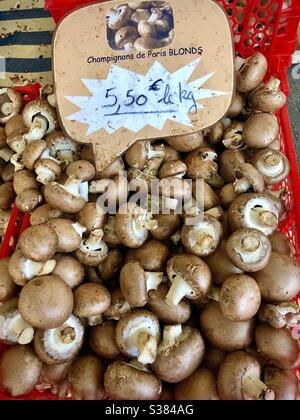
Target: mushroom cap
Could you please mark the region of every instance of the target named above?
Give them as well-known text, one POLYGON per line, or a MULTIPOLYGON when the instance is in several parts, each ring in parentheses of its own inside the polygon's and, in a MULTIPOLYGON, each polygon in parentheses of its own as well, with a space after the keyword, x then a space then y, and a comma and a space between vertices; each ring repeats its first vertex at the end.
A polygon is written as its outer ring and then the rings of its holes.
POLYGON ((19 310, 23 319, 36 328, 47 329, 56 328, 62 325, 71 315, 73 307, 73 295, 71 290, 67 284, 59 277, 55 276, 45 276, 41 277, 37 277, 25 285, 21 291, 19 302, 19 310))
POLYGON ((204 188, 202 189, 204 190, 200 189, 200 195, 197 189, 197 182, 193 182, 193 195, 196 200, 198 205, 200 209, 203 208, 205 212, 206 211, 211 209, 220 205, 220 200, 218 196, 214 190, 208 183, 204 182, 202 183, 200 188, 204 188))
POLYGON ((213 175, 217 173, 218 167, 216 161, 218 156, 215 150, 211 148, 201 147, 191 153, 183 160, 187 167, 187 176, 190 178, 195 180, 200 179, 207 181, 211 179, 213 175))
POLYGON ((39 262, 44 262, 50 260, 56 252, 58 244, 58 239, 55 231, 50 226, 44 225, 37 226, 33 226, 24 231, 21 236, 19 240, 19 245, 22 252, 24 256, 34 261, 39 262))
POLYGON ((116 279, 119 275, 119 273, 123 265, 123 254, 120 249, 115 249, 110 251, 109 250, 108 256, 105 261, 100 264, 98 268, 99 269, 99 273, 101 277, 104 281, 111 281, 116 279))
POLYGON ((48 124, 48 128, 45 134, 50 134, 59 127, 58 120, 55 108, 51 107, 47 100, 42 99, 38 99, 28 103, 24 108, 22 114, 25 126, 30 128, 35 116, 42 116, 47 119, 48 124))
POLYGON ((264 323, 257 326, 255 333, 255 338, 258 352, 269 361, 279 368, 287 370, 296 368, 300 353, 299 348, 298 341, 293 339, 289 328, 282 328, 280 329, 274 328, 267 324, 264 323))
POLYGON ((78 286, 83 282, 85 274, 84 266, 74 257, 71 255, 56 254, 54 258, 56 262, 55 268, 52 274, 59 277, 72 289, 78 286))
POLYGON ((96 203, 86 203, 82 210, 77 213, 76 218, 77 222, 79 223, 86 228, 86 233, 89 234, 94 230, 99 229, 103 229, 107 218, 107 215, 103 214, 99 209, 96 203))
POLYGON ((28 279, 24 273, 24 268, 23 270, 24 263, 26 260, 21 251, 17 249, 12 255, 9 259, 8 267, 9 273, 10 276, 15 284, 20 286, 24 286, 28 281, 28 279))
POLYGON ((13 203, 15 199, 15 193, 12 182, 7 182, 1 185, 0 186, 0 209, 2 210, 6 210, 10 209, 10 208, 13 203))
POLYGON ((261 301, 261 296, 259 288, 255 280, 250 276, 243 274, 229 276, 223 284, 220 293, 220 309, 225 317, 232 321, 246 321, 254 317, 257 313, 260 307, 261 301))
POLYGON ((133 308, 137 308, 145 306, 147 303, 148 298, 147 289, 146 274, 144 270, 138 261, 131 261, 124 265, 120 273, 120 285, 121 291, 125 299, 130 305, 133 308))
POLYGON ((146 166, 148 162, 148 150, 151 146, 149 142, 150 141, 141 141, 134 144, 134 145, 129 148, 125 155, 126 161, 130 167, 137 169, 143 170, 146 166))
POLYGON ((271 244, 267 236, 257 229, 245 228, 236 231, 227 239, 226 249, 229 258, 235 266, 246 272, 256 272, 262 270, 269 262, 272 250, 271 248, 271 244))
POLYGON ((139 309, 136 309, 126 313, 119 321, 116 327, 116 342, 121 352, 125 355, 132 358, 138 357, 140 353, 138 348, 133 344, 130 343, 130 339, 132 335, 141 331, 146 331, 153 336, 158 343, 160 336, 160 325, 158 320, 156 316, 152 313, 148 311, 139 309))
POLYGON ((52 207, 60 210, 65 213, 75 214, 82 210, 86 203, 84 199, 80 196, 76 196, 70 193, 61 185, 56 182, 51 182, 46 186, 44 191, 45 199, 52 207))
POLYGON ((207 339, 209 343, 218 348, 227 352, 231 352, 245 348, 250 345, 253 340, 255 324, 255 319, 253 318, 249 320, 241 322, 233 322, 224 316, 221 311, 220 305, 218 302, 210 301, 204 307, 200 315, 200 323, 201 331, 207 339))
POLYGON ((73 252, 79 248, 82 238, 80 234, 76 231, 76 227, 73 221, 68 219, 59 218, 55 219, 52 219, 47 222, 47 225, 54 230, 57 236, 58 240, 56 251, 58 252, 69 253, 73 252))
POLYGON ((228 111, 227 112, 227 117, 230 118, 234 118, 238 116, 242 113, 244 106, 244 104, 245 100, 243 95, 238 92, 237 91, 233 97, 231 105, 228 111))
POLYGON ((171 282, 173 278, 178 276, 187 282, 189 286, 193 289, 193 294, 186 296, 192 300, 201 300, 205 299, 210 291, 212 284, 212 278, 210 270, 207 264, 201 259, 194 255, 182 254, 184 255, 177 255, 170 259, 167 265, 167 273, 171 282))
POLYGON ((274 252, 272 252, 268 265, 262 270, 256 273, 252 273, 254 278, 258 284, 263 300, 267 302, 277 303, 288 302, 300 293, 300 266, 295 260, 288 256, 274 252))
POLYGON ((44 140, 36 140, 34 141, 26 144, 25 150, 23 154, 23 163, 25 167, 29 170, 33 170, 36 163, 40 158, 43 153, 47 148, 48 146, 46 141, 44 140))
MULTIPOLYGON (((250 100, 250 104, 252 108, 258 111, 269 113, 272 113, 282 108, 287 102, 287 98, 285 94, 281 91, 279 87, 274 88, 270 88, 267 82, 267 85, 263 85, 256 90, 251 94, 250 100)), ((271 84, 273 82, 270 80, 271 84)), ((276 78, 275 81, 276 83, 276 78)))
POLYGON ((120 351, 116 343, 115 336, 115 331, 116 327, 115 323, 111 321, 107 321, 100 325, 90 328, 89 333, 89 344, 93 352, 97 355, 105 359, 112 360, 116 359, 120 355, 120 351))
POLYGON ((267 186, 271 186, 276 185, 283 181, 286 177, 287 178, 290 172, 290 164, 287 158, 284 154, 279 151, 268 148, 257 151, 251 160, 252 164, 259 170, 264 178, 265 183, 267 186))
POLYGON ((182 334, 176 340, 175 345, 164 350, 163 347, 159 348, 156 360, 153 364, 152 368, 158 378, 169 383, 177 383, 182 381, 189 377, 199 366, 204 358, 205 350, 204 340, 198 330, 190 327, 182 327, 182 334))
POLYGON ((20 396, 28 393, 32 391, 38 382, 42 368, 42 363, 34 353, 30 346, 15 345, 11 347, 3 353, 0 359, 0 387, 6 392, 7 392, 14 397, 20 396))
POLYGON ((265 193, 247 193, 240 196, 233 202, 229 208, 228 213, 228 219, 231 230, 234 231, 243 228, 254 228, 259 230, 268 236, 272 234, 277 228, 277 225, 273 224, 268 225, 262 223, 253 216, 252 211, 258 209, 262 209, 274 215, 274 220, 279 218, 279 211, 277 206, 273 199, 265 193))
POLYGON ((17 293, 17 287, 12 278, 9 271, 9 266, 10 258, 2 258, 4 259, 0 259, 0 302, 4 302, 14 297, 17 293))
POLYGON ((238 274, 242 274, 244 272, 241 270, 232 263, 228 257, 226 250, 226 243, 227 242, 223 241, 220 247, 216 251, 216 252, 209 256, 205 258, 205 262, 209 267, 211 271, 214 282, 217 285, 222 285, 225 281, 230 275, 238 274))
POLYGON ((237 86, 237 90, 242 93, 246 93, 251 91, 255 89, 263 80, 266 74, 268 68, 268 64, 266 59, 264 55, 258 52, 254 54, 247 59, 245 63, 237 73, 236 80, 237 86))
POLYGON ((90 267, 97 267, 103 262, 107 259, 109 251, 106 243, 102 240, 103 230, 97 230, 99 231, 94 231, 94 233, 99 232, 94 235, 95 243, 89 242, 93 239, 93 232, 89 238, 83 238, 81 242, 80 246, 75 252, 76 258, 83 264, 90 267))
POLYGON ((192 193, 191 182, 185 179, 181 179, 176 177, 167 177, 169 178, 164 178, 160 180, 159 184, 159 188, 160 194, 164 197, 170 198, 174 198, 178 200, 181 200, 186 202, 192 199, 192 193))
POLYGON ((72 362, 68 362, 63 364, 57 365, 49 365, 43 364, 41 376, 41 382, 44 383, 51 385, 59 385, 63 383, 68 377, 68 374, 70 369, 72 365, 72 362))
MULTIPOLYGON (((52 177, 52 179, 59 178, 61 175, 61 168, 59 164, 53 160, 48 158, 44 158, 42 159, 41 159, 37 162, 36 163, 34 167, 36 174, 38 174, 39 170, 46 170, 46 171, 51 173, 52 177)), ((39 182, 44 184, 45 186, 48 183, 50 178, 45 180, 44 181, 42 177, 40 178, 38 177, 39 182)))
POLYGON ((123 4, 116 6, 112 11, 112 12, 108 18, 108 25, 111 30, 115 31, 121 28, 127 24, 130 20, 132 13, 132 11, 128 4, 123 4))
POLYGON ((193 225, 183 225, 181 233, 181 240, 183 245, 187 252, 199 257, 206 257, 211 254, 214 253, 221 243, 223 235, 223 229, 222 225, 219 220, 209 214, 205 214, 201 217, 201 221, 197 224, 193 225), (205 241, 205 235, 210 235, 208 236, 213 239, 209 242, 209 246, 203 246, 203 241, 205 241))
POLYGON ((166 302, 165 299, 170 289, 165 284, 160 284, 157 290, 150 290, 148 293, 148 298, 147 307, 159 320, 167 325, 179 325, 184 324, 190 319, 191 315, 191 306, 187 299, 182 299, 179 304, 173 307, 169 306, 166 302))
POLYGON ((130 311, 130 307, 128 303, 122 294, 120 289, 116 289, 111 292, 111 304, 109 308, 105 311, 103 315, 106 319, 111 320, 120 320, 121 318, 125 313, 130 311))
POLYGON ((269 238, 271 245, 273 253, 274 252, 287 255, 290 256, 294 256, 296 252, 294 247, 293 245, 286 235, 278 231, 275 231, 269 238))
POLYGON ((39 205, 42 201, 42 199, 43 199, 41 194, 38 190, 34 189, 29 189, 17 195, 15 203, 16 203, 16 207, 23 213, 31 212, 35 210, 39 205))
POLYGON ((264 375, 264 381, 268 388, 273 390, 275 394, 276 400, 296 400, 298 392, 299 381, 294 371, 290 370, 291 371, 285 370, 281 370, 277 368, 266 368, 264 375))
POLYGON ((67 168, 65 173, 69 176, 76 176, 74 177, 83 181, 90 181, 95 178, 96 172, 95 168, 93 164, 87 161, 83 160, 79 160, 79 161, 72 162, 67 168))
POLYGON ((226 353, 216 347, 210 345, 206 345, 206 351, 203 363, 203 366, 207 367, 210 370, 217 374, 221 365, 226 357, 226 353))
POLYGON ((180 160, 175 160, 177 161, 173 161, 164 163, 160 169, 159 173, 159 177, 160 179, 172 177, 183 174, 184 175, 186 174, 187 168, 185 164, 185 163, 180 160))
POLYGON ((103 380, 105 369, 103 362, 97 357, 93 355, 84 355, 79 358, 73 365, 69 373, 69 380, 72 399, 77 400, 104 400, 104 395, 103 380))
POLYGON ((31 226, 39 225, 47 223, 50 219, 54 219, 58 218, 62 216, 62 212, 60 210, 52 208, 49 204, 45 204, 41 206, 40 206, 32 212, 30 219, 30 222, 31 226))
POLYGON ((13 180, 15 172, 15 168, 13 164, 11 163, 5 164, 4 162, 3 167, 3 169, 1 169, 2 168, 2 164, 0 162, 0 177, 2 176, 2 179, 3 183, 14 181, 13 180))
POLYGON ((192 134, 175 136, 166 138, 165 141, 172 147, 177 151, 183 153, 189 153, 194 151, 200 147, 202 146, 204 138, 202 132, 197 132, 192 134))
POLYGON ((218 389, 222 400, 243 400, 248 399, 246 395, 244 395, 243 388, 243 380, 245 376, 252 376, 259 379, 261 374, 261 368, 259 362, 254 356, 242 351, 236 351, 226 356, 226 357, 220 368, 218 375, 218 389))
POLYGON ((246 158, 244 152, 240 150, 225 150, 219 157, 218 161, 219 165, 220 174, 226 183, 233 183, 236 179, 235 173, 235 169, 238 165, 246 162, 246 158))
POLYGON ((154 218, 158 223, 158 227, 154 229, 150 230, 151 235, 154 239, 162 241, 169 239, 170 237, 180 229, 181 225, 181 218, 179 215, 175 214, 161 214, 154 216, 154 218))
POLYGON ((7 145, 7 138, 6 136, 4 127, 0 127, 0 149, 5 148, 7 145))
POLYGON ((172 161, 181 160, 181 154, 176 150, 174 148, 167 144, 164 144, 164 148, 165 154, 163 163, 172 162, 172 161))
POLYGON ((238 179, 245 178, 249 183, 254 191, 255 192, 262 193, 265 187, 264 178, 263 176, 255 167, 248 163, 243 163, 238 165, 237 165, 235 169, 236 179, 238 179))
POLYGON ((48 365, 56 365, 66 363, 74 360, 83 345, 84 337, 84 328, 79 318, 72 315, 69 319, 59 327, 55 329, 49 329, 47 330, 39 329, 35 332, 34 341, 34 350, 40 360, 48 365), (72 341, 66 342, 64 343, 61 338, 64 334, 68 335, 68 332, 72 337, 72 341))
POLYGON ((277 118, 273 114, 263 113, 254 113, 249 117, 245 123, 243 135, 246 145, 250 148, 258 149, 262 149, 267 147, 277 139, 279 132, 279 126, 277 118))
POLYGON ((227 184, 221 189, 220 194, 221 203, 222 207, 228 209, 238 196, 238 195, 235 191, 234 185, 232 183, 228 183, 230 184, 227 184))
POLYGON ((177 384, 175 388, 175 400, 219 400, 216 377, 212 371, 204 367, 200 367, 202 368, 197 369, 193 374, 183 381, 177 384))
POLYGON ((38 190, 40 186, 40 185, 37 181, 34 172, 33 172, 29 170, 23 170, 15 173, 13 184, 15 192, 17 195, 28 189, 34 189, 38 190))
POLYGON ((108 309, 111 303, 111 299, 109 291, 105 287, 100 284, 92 283, 86 283, 79 286, 74 292, 74 307, 73 311, 77 316, 81 318, 85 318, 92 317, 100 315, 108 309))
POLYGON ((121 241, 123 245, 129 248, 140 248, 147 240, 149 233, 148 228, 144 227, 137 224, 137 216, 133 213, 140 208, 135 203, 129 203, 120 207, 118 212, 116 216, 116 227, 115 225, 117 235, 121 241))
POLYGON ((6 115, 1 112, 0 113, 0 123, 3 124, 7 123, 11 118, 19 114, 21 111, 23 103, 23 98, 21 94, 12 88, 3 88, 1 89, 0 90, 0 103, 1 107, 4 103, 12 103, 13 107, 9 115, 6 115))
POLYGON ((120 400, 158 400, 160 396, 162 387, 161 381, 151 372, 142 370, 128 364, 118 362, 114 362, 107 368, 104 379, 105 390, 109 397, 113 399, 120 400))
POLYGON ((12 117, 6 122, 5 127, 5 133, 8 138, 14 131, 21 131, 25 129, 26 128, 24 124, 23 118, 21 114, 19 114, 12 117))
POLYGON ((141 265, 145 271, 156 272, 160 272, 164 271, 165 267, 170 256, 170 251, 167 245, 162 242, 155 240, 150 240, 144 244, 144 245, 137 249, 128 250, 125 256, 125 263, 134 260, 138 261, 141 265))
POLYGON ((123 172, 125 168, 124 162, 122 158, 119 158, 103 171, 99 173, 97 173, 97 179, 111 179, 119 175, 121 171, 122 172, 123 172))

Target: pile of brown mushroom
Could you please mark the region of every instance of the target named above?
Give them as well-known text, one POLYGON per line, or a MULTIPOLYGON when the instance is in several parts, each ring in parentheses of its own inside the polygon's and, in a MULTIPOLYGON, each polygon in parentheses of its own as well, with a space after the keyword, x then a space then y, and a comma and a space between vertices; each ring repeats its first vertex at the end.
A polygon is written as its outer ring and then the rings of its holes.
POLYGON ((1 90, 0 167, 0 226, 2 236, 7 226, 10 208, 15 201, 20 212, 31 212, 31 226, 21 236, 16 250, 10 258, 0 260, 0 341, 11 346, 0 358, 0 389, 14 397, 34 390, 49 390, 59 396, 82 400, 107 398, 134 400, 180 399, 203 400, 249 400, 297 399, 299 384, 294 368, 300 364, 299 340, 293 338, 290 329, 299 323, 299 306, 291 301, 300 291, 300 268, 294 259, 295 251, 289 240, 277 229, 287 214, 285 190, 272 191, 273 186, 280 184, 289 175, 289 162, 280 151, 279 128, 274 112, 284 105, 286 100, 275 77, 264 83, 268 63, 262 54, 258 53, 248 59, 237 71, 237 92, 226 118, 205 132, 171 138, 155 143, 145 141, 138 143, 102 173, 97 173, 91 147, 78 145, 60 131, 55 110, 45 98, 31 102, 21 111, 22 98, 10 89, 1 90), (100 195, 109 194, 119 202, 130 197, 125 177, 120 174, 126 168, 129 177, 149 184, 158 178, 163 201, 166 180, 175 179, 176 185, 168 199, 172 205, 191 192, 186 179, 204 180, 204 193, 200 204, 194 196, 184 214, 151 214, 149 210, 130 203, 125 213, 120 207, 115 214, 105 214, 96 203, 100 195), (202 214, 194 225, 187 224, 187 219, 202 214), (114 180, 117 189, 110 188, 114 180))

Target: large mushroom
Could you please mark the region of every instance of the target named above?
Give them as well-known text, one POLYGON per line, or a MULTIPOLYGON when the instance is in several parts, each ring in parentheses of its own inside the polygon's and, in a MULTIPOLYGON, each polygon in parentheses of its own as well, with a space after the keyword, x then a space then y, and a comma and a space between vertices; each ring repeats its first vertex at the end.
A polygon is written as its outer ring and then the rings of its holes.
POLYGON ((45 262, 50 260, 57 251, 58 239, 55 231, 50 226, 44 225, 40 225, 36 226, 33 226, 24 231, 20 238, 19 242, 19 246, 22 253, 25 257, 35 262, 45 262))
POLYGON ((197 369, 193 374, 183 381, 177 384, 175 388, 175 400, 185 400, 189 401, 198 400, 220 400, 217 387, 217 381, 214 373, 210 370, 204 367, 200 367, 202 368, 197 369))

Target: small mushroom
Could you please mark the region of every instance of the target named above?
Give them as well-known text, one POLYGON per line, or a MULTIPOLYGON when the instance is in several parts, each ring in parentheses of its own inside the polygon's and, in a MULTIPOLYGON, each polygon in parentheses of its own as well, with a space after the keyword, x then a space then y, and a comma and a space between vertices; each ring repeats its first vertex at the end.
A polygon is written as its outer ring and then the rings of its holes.
POLYGON ((67 166, 74 161, 78 159, 79 145, 74 141, 69 138, 61 131, 54 131, 46 137, 46 141, 48 146, 50 150, 50 155, 54 158, 63 163, 67 166))
MULTIPOLYGON (((2 179, 3 182, 5 183, 13 181, 14 176, 15 172, 14 164, 10 163, 6 165, 3 165, 2 173, 1 173, 2 179)), ((0 167, 0 172, 1 172, 1 168, 0 167)))
POLYGON ((76 177, 74 178, 79 179, 83 182, 87 181, 91 181, 95 177, 96 173, 95 167, 89 162, 84 160, 79 160, 69 164, 66 170, 66 174, 70 177, 76 177))
POLYGON ((49 183, 53 182, 61 176, 61 168, 59 164, 60 163, 58 163, 52 159, 42 158, 44 159, 41 159, 35 164, 34 169, 37 176, 37 181, 44 185, 48 185, 49 183))
POLYGON ((0 124, 4 124, 8 121, 13 117, 17 115, 21 112, 23 101, 22 95, 18 92, 12 88, 0 88, 0 124))
POLYGON ((163 339, 158 348, 156 359, 152 366, 152 368, 158 378, 169 383, 178 383, 189 377, 200 365, 204 357, 205 349, 204 341, 199 331, 193 328, 177 325, 175 326, 167 326, 164 328, 163 339))
POLYGON ((120 351, 116 343, 115 334, 116 327, 115 323, 111 321, 107 321, 100 325, 91 328, 89 332, 89 345, 95 354, 105 359, 114 360, 120 355, 120 351))
POLYGON ((1 342, 7 344, 12 345, 17 343, 23 345, 29 344, 33 340, 34 334, 34 330, 32 326, 23 320, 18 310, 18 298, 13 298, 3 303, 0 308, 0 338, 1 342))
POLYGON ((274 150, 267 148, 255 153, 251 161, 252 163, 262 175, 267 186, 273 186, 278 184, 288 177, 290 170, 290 165, 288 159, 279 151, 274 150))
POLYGON ((39 184, 36 179, 34 172, 27 170, 21 170, 23 171, 16 172, 13 181, 13 186, 16 194, 18 195, 27 190, 32 189, 39 190, 40 185, 39 184))
POLYGON ((103 171, 102 172, 97 174, 97 179, 106 179, 110 178, 112 179, 119 175, 120 173, 124 172, 125 168, 124 162, 122 158, 118 159, 110 165, 103 171))
POLYGON ((163 277, 163 273, 153 272, 146 272, 142 267, 138 261, 131 261, 123 266, 120 275, 120 285, 121 291, 124 297, 129 304, 133 308, 137 308, 142 307, 146 305, 148 300, 148 292, 153 289, 156 290, 162 281, 163 277))
POLYGON ((128 250, 125 256, 125 263, 129 262, 134 260, 139 262, 145 271, 156 272, 161 272, 165 270, 165 267, 170 257, 170 251, 167 245, 162 242, 155 240, 150 240, 140 247, 140 248, 128 250))
POLYGON ((271 245, 273 253, 274 252, 290 256, 295 256, 296 252, 296 251, 291 241, 282 233, 278 231, 275 231, 269 238, 271 245))
POLYGON ((261 372, 261 367, 257 359, 253 356, 245 352, 238 351, 228 355, 221 366, 218 376, 218 389, 222 400, 274 400, 275 398, 274 392, 265 384, 260 380, 261 372))
POLYGON ((236 166, 235 171, 236 180, 233 184, 235 192, 240 195, 245 193, 253 191, 259 193, 263 192, 265 187, 264 178, 262 174, 255 167, 247 163, 243 163, 236 166))
POLYGON ((35 262, 25 257, 20 250, 16 250, 14 254, 10 257, 8 267, 9 273, 14 283, 20 286, 24 286, 26 284, 35 277, 40 276, 51 274, 55 268, 56 262, 55 260, 50 260, 43 262, 35 262))
POLYGON ((13 184, 12 182, 7 182, 1 185, 0 186, 0 209, 3 210, 9 210, 14 201, 16 196, 14 191, 13 184))
POLYGON ((171 162, 174 161, 182 159, 180 153, 171 146, 167 144, 164 144, 165 155, 164 158, 163 163, 171 162))
POLYGON ((147 307, 159 320, 168 325, 184 324, 190 319, 191 315, 191 306, 187 299, 182 299, 177 305, 172 307, 167 304, 166 299, 169 289, 166 285, 162 284, 158 286, 157 290, 150 290, 148 294, 148 298, 147 307))
POLYGON ((74 257, 72 255, 56 254, 54 260, 56 263, 55 268, 53 271, 53 275, 58 276, 72 289, 79 286, 84 280, 85 272, 83 265, 74 257))
POLYGON ((150 371, 145 368, 137 367, 133 365, 120 362, 114 362, 106 369, 104 380, 105 391, 111 399, 118 400, 127 400, 131 401, 135 400, 159 400, 162 389, 161 381, 150 371))
POLYGON ((271 368, 266 369, 264 373, 264 381, 267 386, 275 393, 275 400, 297 400, 299 381, 297 377, 295 372, 291 370, 281 370, 277 368, 271 368))
POLYGON ((221 311, 220 305, 218 302, 210 301, 204 307, 200 315, 200 329, 210 344, 226 352, 231 352, 243 349, 249 346, 253 340, 254 334, 255 318, 246 321, 234 322, 224 316, 221 311))
POLYGON ((38 226, 33 226, 24 231, 19 240, 19 246, 22 253, 25 257, 33 261, 38 262, 45 262, 50 260, 53 256, 57 250, 58 242, 57 234, 50 226, 44 225, 40 225, 38 226))
POLYGON ((203 362, 203 366, 214 372, 216 375, 218 372, 220 367, 224 360, 226 356, 226 353, 216 347, 210 345, 206 345, 206 351, 205 356, 203 362))
POLYGON ((29 128, 29 132, 25 136, 26 141, 29 142, 42 139, 46 135, 51 133, 58 128, 58 122, 56 112, 54 108, 45 100, 41 99, 37 99, 28 103, 24 108, 22 113, 25 126, 29 128))
POLYGON ((77 355, 82 347, 84 336, 84 327, 79 318, 71 314, 71 317, 60 326, 57 328, 43 330, 39 328, 36 332, 34 340, 34 348, 36 353, 40 360, 41 360, 48 365, 63 364, 72 361, 77 355))
POLYGON ((232 150, 236 150, 244 147, 245 143, 244 142, 243 133, 244 127, 244 123, 240 122, 234 122, 225 130, 223 138, 223 145, 228 149, 232 150))
POLYGON ((264 322, 268 324, 274 328, 278 328, 280 329, 286 326, 290 326, 290 317, 293 317, 294 314, 298 315, 299 311, 299 307, 296 303, 292 302, 284 302, 278 305, 270 304, 265 304, 261 306, 258 316, 260 321, 264 322))
POLYGON ((107 310, 103 313, 103 315, 106 320, 110 320, 119 321, 126 313, 130 312, 131 308, 128 302, 127 302, 122 294, 120 289, 115 289, 111 294, 111 304, 107 310))
POLYGON ((170 237, 177 232, 180 228, 181 224, 181 219, 179 215, 175 214, 160 214, 155 216, 154 215, 154 220, 157 221, 158 226, 154 229, 150 230, 151 235, 154 239, 162 241, 172 238, 170 237))
POLYGON ((121 352, 127 356, 133 358, 138 358, 138 361, 143 364, 150 364, 154 362, 156 358, 158 342, 160 337, 160 327, 158 319, 150 312, 143 310, 134 310, 125 314, 119 321, 116 328, 116 342, 121 352))
POLYGON ((54 182, 49 183, 45 188, 44 194, 47 202, 49 204, 53 207, 58 209, 66 213, 73 214, 77 213, 82 210, 88 200, 88 183, 72 177, 69 177, 64 185, 54 182))
POLYGON ((242 228, 253 228, 259 230, 267 236, 271 235, 277 228, 279 221, 279 211, 272 199, 264 193, 263 194, 253 193, 248 193, 240 196, 230 205, 228 212, 228 220, 232 231, 242 228))
POLYGON ((34 327, 44 329, 58 328, 71 316, 73 308, 73 295, 71 290, 69 287, 63 280, 56 276, 45 276, 41 277, 37 277, 25 285, 21 291, 20 295, 18 308, 21 315, 24 320, 34 327))
POLYGON ((110 251, 109 250, 108 256, 98 267, 101 278, 105 281, 112 281, 116 279, 119 275, 119 273, 123 265, 123 256, 122 252, 118 249, 114 249, 110 251))
POLYGON ((280 89, 280 84, 281 84, 280 80, 274 77, 271 77, 266 84, 262 85, 251 94, 250 103, 252 108, 258 111, 264 112, 271 113, 275 112, 281 108, 286 104, 287 100, 286 96, 280 89))
POLYGON ((177 384, 175 388, 175 400, 187 401, 204 400, 220 400, 217 387, 217 381, 215 376, 213 372, 205 367, 202 367, 197 370, 185 380, 177 384))
POLYGON ((218 166, 216 162, 218 157, 218 156, 214 149, 210 148, 201 147, 188 155, 187 156, 184 161, 187 167, 187 176, 194 180, 201 179, 205 181, 210 185, 214 187, 221 187, 225 184, 223 180, 218 173, 218 166))
POLYGON ((0 359, 0 387, 6 392, 13 397, 21 396, 30 392, 33 390, 38 382, 42 368, 42 363, 34 353, 30 346, 15 345, 17 346, 10 347, 7 351, 3 353, 0 359))
POLYGON ((74 223, 72 220, 61 218, 52 218, 47 222, 47 226, 54 230, 57 236, 58 241, 56 251, 58 252, 69 253, 73 252, 79 248, 82 240, 82 236, 86 229, 78 223, 74 223))
POLYGON ((23 213, 31 212, 35 210, 40 204, 42 202, 43 198, 41 194, 38 190, 33 189, 29 189, 29 190, 24 191, 18 195, 17 196, 15 202, 17 208, 23 213))
POLYGON ((95 326, 102 323, 102 314, 110 307, 111 303, 111 299, 110 294, 107 289, 103 286, 99 284, 93 283, 86 283, 79 286, 74 292, 74 308, 73 310, 74 314, 81 318, 88 318, 88 322, 90 326, 95 326))
POLYGON ((254 279, 256 280, 259 286, 263 300, 267 302, 277 303, 288 302, 300 293, 300 269, 299 265, 295 260, 288 256, 274 252, 272 252, 268 265, 262 270, 253 274, 254 279))
POLYGON ((78 223, 86 228, 86 232, 87 234, 91 234, 93 230, 99 229, 103 229, 107 218, 107 215, 103 213, 99 207, 96 203, 87 203, 79 213, 78 211, 76 218, 78 223))
POLYGON ((62 216, 62 212, 60 210, 52 208, 49 204, 45 204, 38 207, 38 208, 33 211, 30 217, 30 222, 31 226, 42 225, 48 222, 49 220, 54 219, 60 218, 62 216))
POLYGON ((2 258, 4 259, 0 259, 0 302, 4 302, 14 297, 17 293, 17 288, 13 278, 12 277, 9 271, 9 266, 10 258, 2 258))
POLYGON ((266 74, 268 68, 268 64, 266 59, 264 55, 258 52, 249 57, 243 64, 238 71, 236 76, 237 90, 242 93, 246 93, 251 91, 258 87, 262 82, 266 74))
POLYGON ((230 118, 235 118, 239 116, 242 112, 244 108, 244 103, 245 101, 243 95, 238 92, 236 92, 234 96, 230 107, 228 111, 227 112, 227 117, 230 118))
POLYGON ((246 272, 256 272, 265 268, 269 262, 272 250, 271 249, 271 244, 268 238, 259 230, 246 228, 247 229, 240 229, 236 231, 228 238, 226 248, 229 258, 235 266, 246 272))
POLYGON ((222 177, 226 183, 232 183, 236 180, 235 171, 236 166, 237 166, 246 162, 246 158, 244 152, 243 152, 239 150, 225 150, 219 157, 219 163, 220 173, 222 177))
POLYGON ((236 193, 234 185, 232 183, 228 183, 230 184, 227 184, 222 188, 220 192, 220 196, 221 204, 223 208, 228 209, 233 202, 235 201, 238 196, 238 194, 236 193))
POLYGON ((142 141, 144 142, 139 142, 134 145, 127 151, 125 156, 127 162, 130 167, 137 169, 144 170, 149 160, 155 158, 164 158, 164 149, 157 150, 153 147, 149 141, 142 141))
POLYGON ((298 341, 293 339, 289 328, 276 329, 266 324, 260 324, 256 329, 255 334, 255 338, 258 351, 260 354, 277 367, 283 369, 287 370, 295 368, 298 366, 299 356, 299 348, 298 341))
POLYGON ((103 381, 105 369, 103 362, 97 357, 92 355, 84 355, 79 358, 73 365, 69 373, 69 379, 71 395, 73 400, 103 400, 105 395, 103 381))
POLYGON ((173 257, 168 263, 167 268, 167 274, 172 285, 166 297, 166 303, 171 307, 178 305, 184 297, 186 297, 191 300, 195 300, 202 301, 206 299, 209 292, 210 292, 212 281, 211 273, 206 263, 199 258, 193 255, 182 255, 173 257))
POLYGON ((40 392, 44 392, 47 390, 51 390, 52 394, 56 395, 60 398, 71 398, 71 393, 70 395, 68 376, 72 363, 68 361, 68 363, 56 365, 49 365, 43 364, 42 370, 39 382, 36 386, 36 390, 40 392))
POLYGON ((200 220, 193 225, 189 225, 185 224, 182 229, 181 234, 181 240, 184 247, 188 252, 199 257, 206 257, 215 252, 221 243, 222 239, 223 231, 222 224, 214 217, 208 214, 200 215, 200 220))
POLYGON ((202 146, 204 138, 203 137, 203 133, 201 132, 197 132, 192 134, 169 137, 165 139, 166 142, 177 151, 183 153, 189 153, 194 151, 202 146))
POLYGON ((267 147, 275 141, 278 136, 279 132, 279 125, 277 119, 273 114, 265 113, 253 113, 247 120, 244 127, 243 135, 245 143, 249 148, 258 149, 262 149, 267 147))
POLYGON ((25 168, 29 170, 33 170, 35 166, 36 163, 42 158, 44 153, 46 154, 47 152, 48 146, 46 141, 44 140, 37 140, 31 143, 27 143, 23 154, 23 163, 25 168))
POLYGON ((261 302, 261 296, 259 287, 253 278, 244 274, 239 274, 235 275, 232 275, 227 278, 220 289, 214 287, 209 296, 220 303, 220 308, 223 315, 230 320, 235 322, 246 321, 254 317, 258 312, 261 302))
POLYGON ((95 229, 88 238, 83 238, 79 247, 75 252, 77 259, 83 264, 89 266, 96 267, 104 261, 105 261, 108 256, 108 248, 106 244, 103 240, 104 232, 100 229, 95 229))

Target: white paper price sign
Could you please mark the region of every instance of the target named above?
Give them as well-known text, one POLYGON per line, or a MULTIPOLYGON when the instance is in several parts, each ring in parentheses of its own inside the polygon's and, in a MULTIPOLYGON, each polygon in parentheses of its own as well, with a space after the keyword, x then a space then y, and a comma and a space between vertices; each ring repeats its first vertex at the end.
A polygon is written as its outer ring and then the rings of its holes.
POLYGON ((120 156, 136 141, 146 139, 156 139, 171 136, 189 134, 211 126, 223 117, 231 104, 234 88, 234 56, 230 28, 224 12, 212 0, 169 0, 144 2, 144 9, 136 9, 135 3, 107 2, 94 4, 75 11, 66 17, 58 27, 54 40, 54 74, 59 114, 62 126, 69 136, 81 143, 92 143, 98 170, 102 170, 120 156), (144 19, 142 23, 152 29, 151 35, 145 36, 138 19, 144 19))

